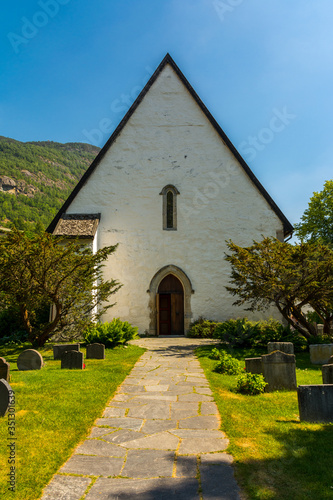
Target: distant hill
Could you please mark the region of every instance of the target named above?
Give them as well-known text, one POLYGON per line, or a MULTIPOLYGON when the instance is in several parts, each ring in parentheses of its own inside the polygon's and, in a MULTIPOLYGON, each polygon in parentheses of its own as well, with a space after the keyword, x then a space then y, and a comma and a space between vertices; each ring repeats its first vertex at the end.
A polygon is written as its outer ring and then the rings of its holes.
POLYGON ((19 229, 33 229, 37 223, 47 227, 69 194, 100 150, 98 147, 83 143, 69 143, 63 144, 50 141, 25 143, 12 139, 0 136, 0 226, 7 227, 14 225, 19 229))

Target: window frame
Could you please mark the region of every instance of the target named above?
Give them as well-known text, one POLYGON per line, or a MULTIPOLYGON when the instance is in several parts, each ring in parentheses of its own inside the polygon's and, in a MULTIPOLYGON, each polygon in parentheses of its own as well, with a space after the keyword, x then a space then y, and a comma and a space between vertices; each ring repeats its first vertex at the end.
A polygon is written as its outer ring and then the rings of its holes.
POLYGON ((163 218, 163 230, 170 231, 177 231, 177 195, 180 194, 178 190, 174 185, 169 184, 164 187, 160 193, 163 197, 162 220, 163 218), (168 209, 170 208, 168 202, 168 193, 172 193, 173 197, 172 210, 172 227, 168 227, 168 209))

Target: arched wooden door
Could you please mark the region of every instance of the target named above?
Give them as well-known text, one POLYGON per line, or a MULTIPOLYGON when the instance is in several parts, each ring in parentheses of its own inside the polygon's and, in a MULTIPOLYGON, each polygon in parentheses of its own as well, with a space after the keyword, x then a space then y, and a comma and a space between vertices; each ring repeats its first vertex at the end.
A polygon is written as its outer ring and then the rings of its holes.
POLYGON ((157 300, 158 302, 158 331, 159 335, 184 335, 184 290, 182 284, 178 278, 172 274, 168 274, 161 282, 158 288, 157 300))

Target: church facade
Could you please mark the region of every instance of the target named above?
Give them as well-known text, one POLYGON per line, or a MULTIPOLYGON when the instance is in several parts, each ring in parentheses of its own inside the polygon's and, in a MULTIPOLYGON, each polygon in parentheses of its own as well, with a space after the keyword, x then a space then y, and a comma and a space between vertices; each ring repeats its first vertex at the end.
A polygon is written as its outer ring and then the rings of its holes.
MULTIPOLYGON (((92 250, 119 243, 116 252, 110 257, 105 270, 106 278, 118 280, 123 286, 114 297, 115 304, 104 319, 108 321, 117 316, 139 327, 139 333, 155 335, 185 335, 191 322, 201 316, 214 320, 225 320, 246 315, 258 320, 264 316, 252 314, 232 305, 234 299, 226 290, 230 274, 229 263, 225 262, 226 239, 244 247, 265 236, 277 237, 282 240, 292 234, 292 226, 257 179, 198 96, 171 57, 167 55, 157 69, 48 228, 53 234, 81 238, 92 246, 92 250)), ((279 317, 277 312, 271 310, 265 315, 279 317)))

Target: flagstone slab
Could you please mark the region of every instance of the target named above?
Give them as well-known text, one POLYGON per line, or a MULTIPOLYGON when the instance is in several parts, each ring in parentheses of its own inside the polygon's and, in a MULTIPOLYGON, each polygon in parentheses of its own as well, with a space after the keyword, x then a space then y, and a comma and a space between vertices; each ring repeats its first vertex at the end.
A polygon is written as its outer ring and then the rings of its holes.
POLYGON ((173 472, 174 459, 175 453, 157 450, 129 450, 126 462, 122 472, 122 476, 136 478, 163 477, 171 477, 173 472))
POLYGON ((176 477, 185 477, 189 478, 189 477, 193 478, 197 477, 198 472, 197 461, 197 457, 189 456, 190 457, 181 456, 177 456, 176 465, 176 477))
POLYGON ((157 403, 153 404, 149 404, 139 407, 131 408, 128 413, 128 417, 135 417, 145 419, 170 419, 170 403, 166 402, 166 404, 157 403))
POLYGON ((110 433, 111 432, 113 432, 112 429, 108 428, 97 427, 93 427, 89 435, 88 434, 88 439, 92 439, 100 437, 110 433))
POLYGON ((126 408, 107 407, 104 411, 103 413, 103 417, 125 417, 126 409, 126 408))
POLYGON ((208 387, 197 387, 195 390, 196 393, 201 394, 211 395, 213 394, 210 388, 208 387))
POLYGON ((126 454, 126 450, 125 450, 119 446, 117 446, 108 442, 103 441, 99 439, 92 440, 87 440, 75 450, 75 454, 86 455, 106 456, 113 457, 124 457, 126 454))
POLYGON ((218 409, 216 404, 215 403, 211 403, 203 402, 201 405, 201 415, 209 415, 211 414, 218 415, 218 409))
POLYGON ((203 499, 216 500, 240 500, 239 489, 234 477, 233 470, 231 466, 223 464, 221 465, 200 466, 200 471, 201 483, 203 499))
POLYGON ((141 428, 143 421, 142 419, 131 418, 127 417, 122 418, 112 417, 109 418, 107 417, 103 418, 100 418, 96 420, 95 425, 98 426, 105 426, 119 428, 129 429, 138 431, 141 428))
POLYGON ((182 429, 218 429, 219 427, 219 421, 217 417, 213 416, 200 416, 196 417, 192 417, 185 419, 180 420, 179 423, 179 428, 182 429))
POLYGON ((163 392, 168 391, 169 387, 168 385, 160 385, 162 384, 156 385, 148 385, 148 384, 144 386, 145 390, 149 392, 163 392))
POLYGON ((109 434, 103 436, 103 440, 105 440, 111 443, 120 445, 125 442, 129 442, 131 440, 135 440, 139 438, 143 437, 146 435, 144 433, 130 430, 119 430, 109 434))
POLYGON ((188 394, 180 395, 178 399, 179 401, 192 402, 198 401, 201 402, 210 402, 214 401, 213 398, 213 397, 205 395, 198 394, 192 393, 194 394, 188 394))
POLYGON ((80 477, 76 476, 64 476, 56 474, 53 478, 49 485, 46 488, 42 497, 43 500, 80 500, 84 494, 87 488, 93 480, 89 478, 80 477))
POLYGON ((179 438, 167 432, 162 432, 154 435, 143 437, 139 439, 134 440, 122 443, 121 446, 132 449, 139 449, 172 450, 176 450, 178 446, 179 442, 179 438))
POLYGON ((168 430, 175 429, 177 425, 177 421, 175 420, 147 420, 144 424, 141 430, 142 433, 150 434, 154 434, 158 432, 162 432, 166 430, 168 430))
POLYGON ((171 418, 177 420, 198 416, 198 410, 184 409, 172 409, 171 412, 171 418))
POLYGON ((173 395, 174 396, 165 395, 161 393, 157 394, 155 394, 151 393, 153 394, 148 394, 137 396, 136 395, 135 401, 145 401, 149 400, 168 401, 177 401, 177 396, 173 395))
POLYGON ((223 452, 221 453, 205 454, 200 457, 201 466, 202 465, 222 464, 231 465, 233 462, 233 457, 230 455, 226 453, 223 452))
POLYGON ((191 429, 179 429, 175 428, 169 431, 171 433, 177 436, 182 439, 187 438, 200 438, 210 439, 215 438, 217 439, 226 438, 226 436, 224 432, 219 430, 191 429))
POLYGON ((133 394, 146 392, 143 386, 135 385, 128 385, 124 386, 120 386, 118 390, 118 394, 133 394))
POLYGON ((196 479, 190 478, 173 478, 171 484, 169 479, 158 478, 150 479, 125 479, 119 478, 111 479, 99 478, 90 490, 86 497, 86 500, 118 500, 128 500, 136 498, 140 500, 199 500, 198 483, 196 479))
POLYGON ((124 462, 123 458, 80 455, 73 455, 60 470, 60 472, 92 476, 115 476, 119 475, 124 462))
POLYGON ((224 439, 210 438, 211 439, 203 438, 191 438, 189 439, 182 439, 180 446, 178 451, 179 455, 195 454, 196 455, 202 453, 209 453, 221 451, 226 449, 229 443, 228 439, 224 439))

